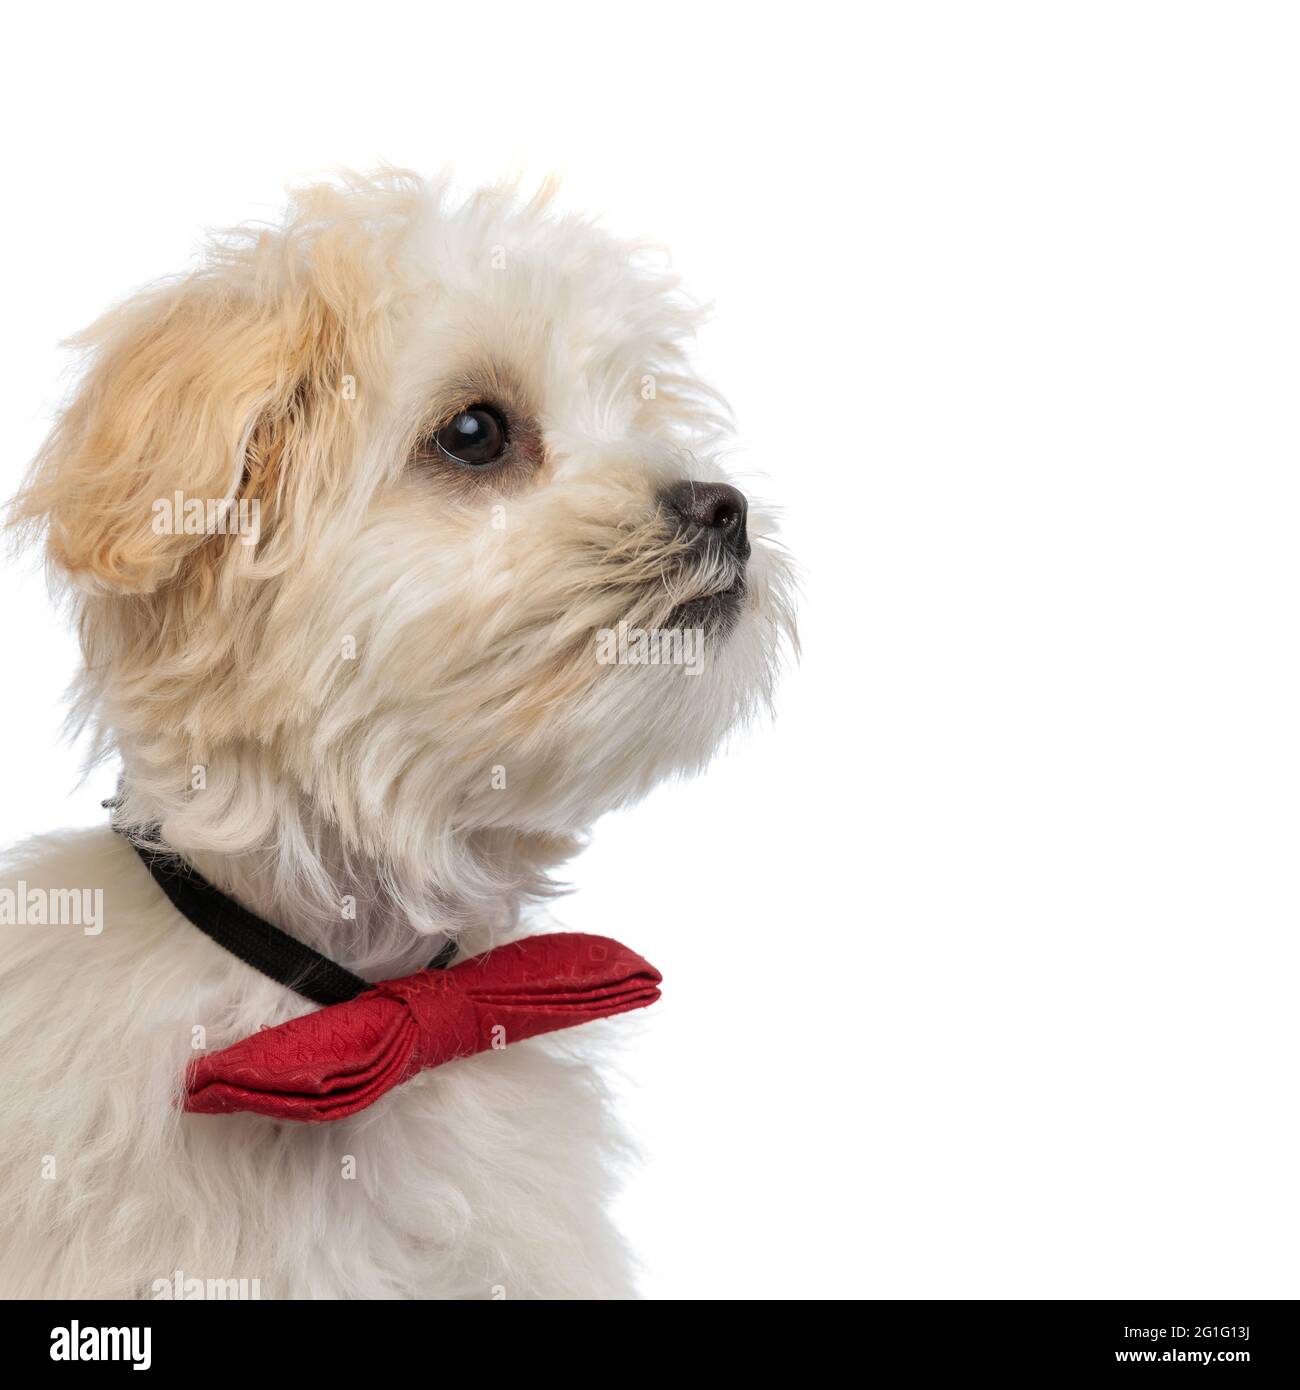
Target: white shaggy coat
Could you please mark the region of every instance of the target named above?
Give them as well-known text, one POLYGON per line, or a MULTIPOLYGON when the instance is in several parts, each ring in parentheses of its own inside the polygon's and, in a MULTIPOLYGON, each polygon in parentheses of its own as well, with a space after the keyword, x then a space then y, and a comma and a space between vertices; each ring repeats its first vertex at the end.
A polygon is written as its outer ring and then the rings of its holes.
MULTIPOLYGON (((450 935, 470 954, 515 935, 594 819, 668 776, 701 768, 728 731, 767 701, 788 619, 786 569, 763 510, 751 502, 743 597, 725 622, 708 619, 703 669, 597 664, 593 636, 618 624, 666 628, 741 581, 734 559, 690 551, 668 527, 656 498, 678 480, 720 481, 726 407, 691 373, 684 347, 698 316, 653 254, 500 188, 453 205, 442 187, 391 172, 302 190, 281 226, 242 229, 214 241, 197 271, 142 291, 86 332, 84 372, 15 506, 16 526, 41 538, 86 653, 74 714, 123 770, 118 829, 173 848, 248 907, 372 980, 421 968, 450 935), (509 420, 510 451, 490 477, 459 469, 422 443, 458 412, 487 399, 509 420), (157 528, 155 502, 176 495, 259 505, 257 540, 157 528)), ((353 1119, 319 1126, 183 1114, 176 1103, 195 1045, 216 1049, 316 1006, 238 962, 175 913, 122 835, 107 828, 38 839, 6 858, 0 887, 104 889, 105 928, 92 937, 71 926, 0 926, 0 1294, 147 1298, 178 1269, 196 1280, 257 1279, 263 1297, 363 1298, 622 1297, 633 1293, 632 1264, 604 1210, 622 1147, 589 1054, 621 1019, 458 1062, 419 1076, 353 1119)), ((634 918, 609 929, 639 945, 634 918)))
POLYGON ((6 927, 0 1022, 5 1084, 0 1290, 5 1297, 153 1297, 160 1279, 257 1280, 262 1298, 433 1298, 622 1297, 631 1294, 629 1261, 602 1208, 612 1183, 608 1161, 617 1145, 595 1071, 566 1043, 521 1044, 421 1074, 353 1119, 318 1125, 273 1122, 253 1115, 187 1116, 175 1110, 177 1081, 191 1057, 192 1028, 206 1019, 208 1046, 220 1047, 316 1006, 240 963, 176 914, 128 844, 104 829, 50 837, 26 850, 20 874, 30 889, 91 882, 104 888, 106 924, 97 938, 67 926, 6 927))

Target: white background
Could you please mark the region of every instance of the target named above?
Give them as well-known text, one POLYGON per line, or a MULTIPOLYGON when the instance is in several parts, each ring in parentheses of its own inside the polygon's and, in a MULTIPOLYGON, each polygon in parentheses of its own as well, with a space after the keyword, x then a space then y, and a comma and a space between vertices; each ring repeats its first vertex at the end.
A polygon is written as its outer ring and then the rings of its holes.
MULTIPOLYGON (((629 1112, 648 1150, 619 1211, 647 1264, 646 1293, 671 1296, 1296 1296, 1298 677, 1295 634, 1300 260, 1298 37, 1286 7, 1258 4, 492 5, 25 6, 6 17, 2 487, 11 492, 59 397, 57 342, 135 284, 187 264, 201 227, 271 214, 286 182, 331 166, 391 162, 483 182, 517 165, 565 174, 567 202, 669 243, 691 284, 718 305, 700 359, 737 408, 741 482, 780 503, 805 577, 802 666, 784 683, 780 715, 693 784, 668 788, 600 828, 560 915, 574 927, 615 933, 646 951, 667 974, 667 999, 627 1053, 629 1112)), ((74 658, 35 578, 4 568, 0 839, 97 819, 110 774, 76 791, 76 757, 56 747, 59 701, 74 658)))

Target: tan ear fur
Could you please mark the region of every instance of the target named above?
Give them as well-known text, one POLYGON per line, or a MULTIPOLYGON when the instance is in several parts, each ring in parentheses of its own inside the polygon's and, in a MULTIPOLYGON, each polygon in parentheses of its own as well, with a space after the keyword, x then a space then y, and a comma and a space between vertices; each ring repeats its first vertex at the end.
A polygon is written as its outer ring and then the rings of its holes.
POLYGON ((187 498, 216 500, 235 496, 244 472, 243 449, 260 415, 272 406, 276 380, 276 336, 250 303, 231 297, 220 285, 195 278, 142 294, 124 308, 112 311, 74 341, 90 358, 79 389, 37 457, 31 480, 18 505, 20 519, 47 520, 50 558, 83 585, 138 593, 151 591, 173 578, 186 555, 211 539, 204 535, 159 533, 154 528, 154 502, 181 493, 187 498))
POLYGON ((208 585, 239 539, 229 534, 188 534, 154 529, 155 503, 179 494, 206 504, 257 499, 263 535, 271 531, 295 468, 325 470, 308 488, 337 483, 359 413, 342 397, 346 375, 366 371, 374 383, 378 309, 372 298, 372 258, 383 250, 383 239, 362 219, 334 226, 322 221, 342 194, 325 185, 301 191, 283 230, 234 233, 214 247, 203 270, 149 289, 111 311, 71 342, 86 356, 77 391, 43 446, 13 510, 14 524, 47 529, 49 557, 81 588, 106 592, 149 594, 178 580, 208 585))

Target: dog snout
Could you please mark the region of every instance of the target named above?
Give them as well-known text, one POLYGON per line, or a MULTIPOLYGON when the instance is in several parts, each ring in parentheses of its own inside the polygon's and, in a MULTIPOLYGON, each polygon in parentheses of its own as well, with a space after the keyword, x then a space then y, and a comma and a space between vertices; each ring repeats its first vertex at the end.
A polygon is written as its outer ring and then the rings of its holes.
POLYGON ((666 488, 660 495, 661 504, 667 513, 678 522, 682 529, 699 535, 714 537, 724 550, 742 563, 749 557, 750 547, 747 531, 747 498, 738 488, 727 484, 708 483, 685 480, 666 488))

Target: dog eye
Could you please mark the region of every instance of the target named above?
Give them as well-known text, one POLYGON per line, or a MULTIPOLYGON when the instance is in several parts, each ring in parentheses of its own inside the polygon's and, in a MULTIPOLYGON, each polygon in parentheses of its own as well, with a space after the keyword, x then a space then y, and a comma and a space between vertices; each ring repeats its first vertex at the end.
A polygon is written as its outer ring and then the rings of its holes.
POLYGON ((504 421, 497 411, 479 403, 460 412, 434 435, 434 441, 443 455, 458 463, 479 468, 496 460, 505 449, 507 440, 504 421))

